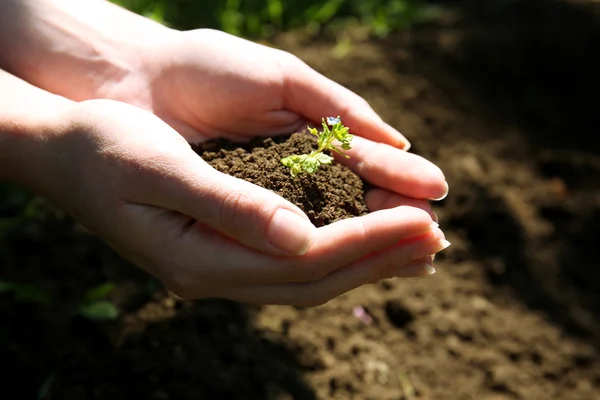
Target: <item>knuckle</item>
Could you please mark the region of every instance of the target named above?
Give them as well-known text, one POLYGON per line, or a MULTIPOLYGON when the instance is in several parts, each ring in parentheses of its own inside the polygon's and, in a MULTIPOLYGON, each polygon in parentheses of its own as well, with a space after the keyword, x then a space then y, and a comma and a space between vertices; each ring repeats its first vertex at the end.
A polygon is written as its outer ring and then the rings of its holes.
POLYGON ((239 191, 234 191, 226 194, 219 204, 217 216, 217 223, 222 226, 229 226, 242 216, 246 217, 250 216, 253 221, 256 218, 251 214, 254 214, 253 199, 244 193, 239 191))
POLYGON ((371 155, 377 153, 373 150, 371 154, 365 153, 364 156, 357 158, 356 163, 357 172, 359 175, 374 174, 378 174, 378 170, 381 170, 382 157, 374 157, 371 155))
POLYGON ((362 248, 360 254, 363 254, 365 250, 368 252, 376 250, 377 246, 374 246, 371 239, 369 234, 371 230, 369 218, 364 217, 360 217, 352 220, 352 226, 347 230, 351 231, 352 243, 360 244, 361 248, 362 248))
POLYGON ((291 53, 286 51, 280 50, 279 55, 280 57, 280 61, 282 68, 286 68, 292 66, 306 66, 306 64, 300 58, 295 55, 291 53))
MULTIPOLYGON (((370 104, 367 100, 362 97, 357 95, 356 102, 357 104, 355 105, 361 108, 359 109, 371 109, 371 105, 370 104)), ((353 108, 354 110, 354 107, 353 108)))
POLYGON ((357 236, 359 239, 361 243, 366 242, 369 237, 370 232, 371 230, 368 225, 368 220, 365 218, 357 218, 356 221, 357 221, 356 226, 357 236))

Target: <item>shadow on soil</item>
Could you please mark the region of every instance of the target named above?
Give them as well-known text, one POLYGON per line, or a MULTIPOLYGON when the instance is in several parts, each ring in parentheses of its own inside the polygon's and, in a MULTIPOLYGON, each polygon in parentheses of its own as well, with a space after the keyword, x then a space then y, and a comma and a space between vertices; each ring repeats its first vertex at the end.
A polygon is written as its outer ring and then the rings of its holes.
POLYGON ((215 300, 184 302, 166 297, 159 285, 135 268, 128 268, 120 258, 97 239, 74 228, 71 220, 59 214, 55 215, 42 204, 29 218, 22 215, 27 206, 17 204, 26 197, 16 196, 11 207, 1 207, 0 221, 5 223, 0 232, 0 265, 8 267, 0 280, 30 284, 46 293, 52 300, 43 304, 16 301, 11 294, 0 294, 0 359, 9 367, 2 375, 2 398, 7 400, 29 398, 52 399, 167 399, 271 399, 285 397, 301 400, 316 399, 313 389, 303 381, 302 374, 306 369, 296 358, 294 345, 280 338, 276 340, 253 327, 255 309, 234 302, 215 300), (116 282, 117 288, 110 298, 124 313, 118 322, 94 322, 77 315, 77 308, 86 290, 107 281, 116 282), (18 223, 10 224, 6 222, 18 217, 18 223))
MULTIPOLYGON (((458 108, 480 115, 491 124, 517 126, 521 135, 520 140, 541 177, 559 180, 565 184, 566 200, 557 204, 533 205, 539 215, 553 226, 553 233, 545 243, 532 243, 502 199, 491 198, 484 188, 471 188, 467 196, 472 208, 449 222, 450 228, 466 228, 476 258, 487 261, 500 258, 503 268, 497 269, 487 262, 490 283, 499 287, 510 287, 530 307, 541 310, 569 333, 583 338, 600 347, 600 270, 595 252, 600 242, 600 204, 598 200, 598 183, 600 179, 600 145, 597 118, 600 106, 600 3, 567 1, 488 1, 465 0, 436 2, 458 12, 460 18, 434 26, 424 27, 412 34, 411 45, 417 69, 452 98, 458 108), (556 256, 546 265, 536 253, 551 252, 556 256), (493 221, 493 228, 487 228, 483 221, 493 221)), ((490 129, 477 133, 483 142, 499 131, 490 129)), ((397 38, 381 42, 387 49, 397 45, 397 38)), ((454 200, 448 198, 441 206, 449 206, 454 200)))

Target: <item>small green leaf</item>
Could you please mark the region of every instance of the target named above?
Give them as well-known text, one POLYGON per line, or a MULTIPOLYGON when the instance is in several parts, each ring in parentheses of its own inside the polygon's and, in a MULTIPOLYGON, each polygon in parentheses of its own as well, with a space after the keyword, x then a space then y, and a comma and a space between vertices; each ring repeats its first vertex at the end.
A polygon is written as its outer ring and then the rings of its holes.
POLYGON ((115 289, 115 284, 111 282, 105 283, 92 288, 87 291, 84 296, 84 302, 91 302, 104 299, 115 289))
POLYGON ((302 172, 302 168, 300 164, 293 164, 293 165, 291 168, 291 174, 294 179, 298 174, 299 174, 302 172))
POLYGON ((50 303, 51 299, 49 295, 44 291, 31 284, 22 284, 3 281, 4 282, 0 282, 0 293, 12 293, 18 302, 28 302, 33 303, 46 304, 50 303))
POLYGON ((286 158, 282 158, 281 161, 282 165, 287 166, 285 167, 291 168, 293 165, 294 164, 289 157, 284 157, 286 158))
POLYGON ((331 164, 334 157, 321 153, 325 150, 329 149, 349 158, 349 156, 345 154, 332 143, 336 138, 341 144, 341 148, 345 150, 350 150, 350 142, 354 137, 349 133, 349 129, 343 125, 340 117, 334 117, 322 118, 323 131, 319 133, 316 128, 308 127, 310 133, 318 137, 317 143, 319 147, 308 155, 306 154, 300 156, 294 155, 287 157, 281 159, 281 163, 290 169, 290 173, 294 178, 302 172, 311 174, 317 171, 320 166, 324 164, 331 164))
POLYGON ((37 396, 38 400, 42 400, 47 399, 50 394, 50 391, 52 387, 53 386, 57 376, 57 375, 56 371, 48 376, 39 388, 37 396))
POLYGON ((326 154, 322 153, 319 153, 314 156, 317 160, 318 160, 320 164, 331 164, 331 163, 334 159, 334 158, 326 154))
POLYGON ((341 142, 343 142, 348 141, 347 137, 349 136, 349 132, 348 128, 344 127, 336 126, 334 129, 334 134, 335 138, 341 142))
POLYGON ((98 301, 87 304, 81 305, 79 309, 79 314, 89 319, 96 321, 114 320, 119 317, 120 312, 116 306, 112 303, 107 301, 98 301))
POLYGON ((332 147, 332 150, 341 155, 345 157, 346 158, 351 158, 348 155, 338 149, 339 148, 332 147))
POLYGON ((319 168, 320 164, 318 159, 313 156, 309 157, 308 156, 302 164, 302 167, 304 171, 310 174, 312 174, 319 168))

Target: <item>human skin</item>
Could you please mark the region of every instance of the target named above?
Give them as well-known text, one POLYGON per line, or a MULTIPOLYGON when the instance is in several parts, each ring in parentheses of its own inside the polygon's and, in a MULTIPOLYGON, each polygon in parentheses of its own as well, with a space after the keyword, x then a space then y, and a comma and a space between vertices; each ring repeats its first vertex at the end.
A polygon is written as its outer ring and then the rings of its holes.
POLYGON ((442 233, 433 223, 428 199, 442 198, 448 191, 443 173, 429 161, 406 152, 408 141, 380 119, 362 98, 320 75, 292 55, 211 30, 174 31, 102 1, 77 2, 48 0, 32 1, 0 0, 0 67, 11 73, 1 73, 0 178, 12 180, 52 199, 126 258, 161 280, 171 290, 182 297, 223 297, 248 302, 303 305, 317 305, 363 284, 395 276, 420 276, 432 273, 431 256, 447 246, 442 233), (241 140, 260 134, 271 135, 288 132, 325 115, 340 115, 355 137, 349 159, 338 159, 378 187, 366 196, 371 214, 316 229, 297 207, 269 191, 215 171, 193 152, 188 143, 219 137, 241 140))

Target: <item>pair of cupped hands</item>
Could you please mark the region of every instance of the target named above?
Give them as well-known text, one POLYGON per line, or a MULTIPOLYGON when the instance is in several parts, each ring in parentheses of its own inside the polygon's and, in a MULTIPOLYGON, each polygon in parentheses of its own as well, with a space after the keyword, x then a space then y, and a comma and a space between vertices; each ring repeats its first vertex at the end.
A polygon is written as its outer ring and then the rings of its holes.
POLYGON ((408 152, 409 142, 379 117, 361 97, 321 75, 292 54, 222 33, 205 29, 171 33, 149 45, 140 45, 135 68, 101 83, 91 95, 72 90, 73 101, 57 123, 65 126, 60 135, 44 135, 43 146, 52 152, 41 190, 127 259, 159 279, 171 291, 184 298, 217 297, 252 303, 316 306, 359 286, 394 277, 415 277, 433 274, 432 257, 448 245, 428 201, 444 198, 449 190, 442 171, 426 159, 408 152), (339 115, 354 137, 348 159, 336 158, 376 187, 365 195, 370 214, 341 221, 316 229, 298 207, 265 189, 214 170, 193 151, 188 143, 219 137, 242 141, 257 135, 286 134, 320 122, 323 117, 339 115))

